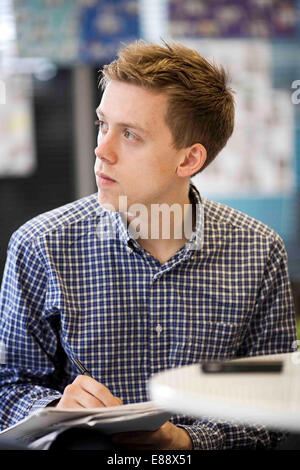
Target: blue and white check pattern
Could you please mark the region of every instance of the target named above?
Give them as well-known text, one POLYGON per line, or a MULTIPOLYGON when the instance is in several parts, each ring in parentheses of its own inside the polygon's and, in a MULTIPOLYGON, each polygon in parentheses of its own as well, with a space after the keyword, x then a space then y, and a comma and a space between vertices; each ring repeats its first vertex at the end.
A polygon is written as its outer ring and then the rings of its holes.
MULTIPOLYGON (((163 265, 132 240, 119 214, 104 210, 97 202, 97 193, 34 218, 18 229, 11 237, 0 295, 0 339, 6 350, 6 364, 2 364, 0 377, 1 429, 13 424, 37 408, 48 404, 62 395, 65 386, 73 381, 77 373, 70 359, 71 354, 78 357, 95 378, 104 384, 125 403, 149 400, 147 384, 149 377, 163 369, 185 365, 208 359, 229 358, 291 352, 296 335, 294 306, 290 289, 285 248, 279 236, 263 224, 237 211, 215 202, 202 199, 192 184, 190 195, 198 205, 199 212, 193 239, 194 249, 188 243, 163 265), (115 237, 100 237, 106 227, 114 227, 115 237)), ((277 435, 261 427, 245 427, 205 418, 201 420, 183 416, 173 416, 173 423, 182 426, 190 433, 195 449, 219 449, 268 446, 276 441, 277 435)))

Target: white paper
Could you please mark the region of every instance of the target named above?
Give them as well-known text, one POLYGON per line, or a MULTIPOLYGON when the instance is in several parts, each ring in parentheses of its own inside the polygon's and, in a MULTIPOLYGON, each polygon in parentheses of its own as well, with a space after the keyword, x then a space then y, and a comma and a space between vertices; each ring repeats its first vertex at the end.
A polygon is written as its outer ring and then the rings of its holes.
POLYGON ((55 438, 58 433, 73 426, 85 426, 94 427, 100 430, 105 434, 113 434, 113 433, 139 430, 150 431, 159 428, 164 422, 168 420, 171 414, 157 407, 151 402, 142 402, 142 403, 123 405, 115 407, 110 407, 86 409, 72 409, 64 410, 53 407, 42 408, 36 411, 18 423, 5 430, 0 433, 0 440, 5 439, 15 440, 24 444, 31 444, 38 440, 44 435, 45 439, 41 441, 41 445, 45 445, 55 438), (52 437, 46 436, 51 433, 52 437))
POLYGON ((96 419, 92 419, 92 421, 88 421, 89 418, 83 418, 69 422, 60 423, 60 429, 45 435, 38 439, 36 439, 30 443, 29 448, 37 450, 48 450, 59 434, 68 429, 74 426, 88 427, 95 428, 102 431, 103 434, 110 435, 118 432, 137 431, 153 431, 157 429, 169 419, 170 413, 159 411, 157 413, 149 412, 131 416, 126 414, 125 416, 117 416, 110 418, 105 418, 100 421, 96 419))

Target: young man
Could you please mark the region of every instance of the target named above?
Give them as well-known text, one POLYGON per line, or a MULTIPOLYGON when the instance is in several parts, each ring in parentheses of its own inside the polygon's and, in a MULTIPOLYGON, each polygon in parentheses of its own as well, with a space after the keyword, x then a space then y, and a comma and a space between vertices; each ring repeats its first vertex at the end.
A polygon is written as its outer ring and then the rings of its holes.
MULTIPOLYGON (((223 69, 209 63, 196 52, 178 44, 161 46, 139 41, 122 50, 118 59, 104 68, 102 83, 104 94, 97 109, 99 130, 95 166, 98 193, 34 218, 14 233, 10 241, 0 300, 1 320, 1 337, 6 349, 6 363, 2 369, 2 429, 14 423, 38 407, 56 403, 56 407, 101 407, 148 400, 147 383, 151 375, 164 369, 211 359, 230 358, 289 352, 296 337, 295 318, 283 242, 275 232, 258 221, 225 206, 201 198, 189 179, 208 165, 225 145, 234 130, 234 100, 223 69), (78 357, 95 377, 78 376, 70 356, 78 357), (175 215, 174 206, 182 215, 181 219, 175 215), (165 237, 166 222, 169 230, 165 237)), ((261 427, 256 428, 229 424, 208 419, 175 416, 156 431, 117 435, 119 445, 136 449, 218 449, 273 446, 277 435, 261 427)))

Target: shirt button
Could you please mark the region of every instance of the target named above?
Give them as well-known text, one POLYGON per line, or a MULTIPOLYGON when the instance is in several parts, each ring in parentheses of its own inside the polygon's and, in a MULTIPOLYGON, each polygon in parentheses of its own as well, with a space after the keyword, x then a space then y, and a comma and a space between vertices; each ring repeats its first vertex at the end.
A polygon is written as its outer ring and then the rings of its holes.
POLYGON ((158 337, 159 337, 163 329, 161 325, 159 323, 156 327, 156 332, 158 337))

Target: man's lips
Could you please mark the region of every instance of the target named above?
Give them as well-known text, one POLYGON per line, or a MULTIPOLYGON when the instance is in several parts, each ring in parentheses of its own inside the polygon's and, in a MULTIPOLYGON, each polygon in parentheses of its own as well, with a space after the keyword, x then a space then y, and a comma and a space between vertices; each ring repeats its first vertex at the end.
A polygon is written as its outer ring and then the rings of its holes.
POLYGON ((97 179, 100 184, 103 183, 101 184, 109 183, 113 183, 117 181, 113 179, 104 173, 102 172, 96 172, 97 179))

